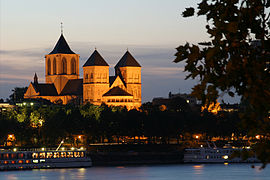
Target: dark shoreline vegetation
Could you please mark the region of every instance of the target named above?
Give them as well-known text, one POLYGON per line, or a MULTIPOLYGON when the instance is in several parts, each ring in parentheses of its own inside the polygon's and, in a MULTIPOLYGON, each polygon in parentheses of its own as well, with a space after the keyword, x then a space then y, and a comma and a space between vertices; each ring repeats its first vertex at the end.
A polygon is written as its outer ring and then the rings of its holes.
POLYGON ((198 140, 194 138, 194 134, 200 134, 199 140, 211 140, 212 137, 219 137, 220 140, 225 139, 230 140, 232 133, 237 140, 246 135, 248 129, 240 128, 241 121, 238 116, 238 112, 225 112, 221 111, 216 115, 205 111, 200 113, 200 109, 191 109, 188 104, 184 103, 172 106, 175 108, 162 109, 158 106, 154 106, 150 103, 146 103, 138 110, 134 109, 129 111, 125 108, 119 107, 109 107, 105 105, 99 106, 95 106, 90 104, 82 105, 69 105, 23 106, 7 111, 1 111, 0 128, 0 144, 3 145, 7 143, 7 136, 12 133, 16 139, 13 145, 17 145, 23 147, 31 147, 56 146, 63 140, 71 146, 85 145, 99 143, 151 144, 180 144, 180 142, 198 140))

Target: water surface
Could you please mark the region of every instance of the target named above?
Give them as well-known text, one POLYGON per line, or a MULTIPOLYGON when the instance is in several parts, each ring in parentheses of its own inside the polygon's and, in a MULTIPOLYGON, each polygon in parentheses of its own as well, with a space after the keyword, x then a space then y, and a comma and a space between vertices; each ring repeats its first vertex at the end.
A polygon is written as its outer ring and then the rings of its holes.
POLYGON ((34 180, 38 179, 45 180, 67 180, 71 179, 86 180, 146 180, 212 180, 210 179, 219 180, 270 180, 270 166, 269 166, 262 170, 260 170, 260 164, 256 165, 255 164, 255 168, 251 168, 251 164, 195 164, 183 164, 179 165, 162 165, 140 166, 128 166, 106 167, 77 168, 63 169, 47 169, 37 170, 15 171, 8 171, 0 172, 0 180, 34 180))

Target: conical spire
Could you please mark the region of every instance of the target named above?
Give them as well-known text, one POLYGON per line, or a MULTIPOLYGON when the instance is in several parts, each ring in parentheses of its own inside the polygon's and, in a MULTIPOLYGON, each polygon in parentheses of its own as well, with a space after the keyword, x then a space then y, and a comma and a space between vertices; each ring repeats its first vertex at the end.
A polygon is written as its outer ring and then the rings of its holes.
POLYGON ((109 66, 107 63, 99 53, 96 49, 95 50, 92 54, 88 59, 84 65, 83 66, 83 67, 88 66, 109 66))
POLYGON ((52 52, 48 53, 51 54, 75 54, 70 48, 63 35, 62 33, 61 35, 52 52))
POLYGON ((38 84, 38 78, 36 73, 35 71, 34 80, 34 84, 38 84))
POLYGON ((126 52, 120 60, 116 65, 115 68, 120 67, 124 67, 128 66, 135 67, 141 67, 140 65, 130 53, 128 50, 126 52))

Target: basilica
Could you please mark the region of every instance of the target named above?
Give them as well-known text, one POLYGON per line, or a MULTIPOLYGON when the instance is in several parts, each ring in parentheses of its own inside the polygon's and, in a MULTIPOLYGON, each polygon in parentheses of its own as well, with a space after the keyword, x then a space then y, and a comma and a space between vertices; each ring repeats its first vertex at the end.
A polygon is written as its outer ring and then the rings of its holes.
POLYGON ((45 83, 39 83, 37 75, 35 74, 33 83, 31 82, 23 98, 41 98, 46 99, 54 103, 60 104, 77 103, 75 104, 88 103, 96 105, 100 105, 104 103, 110 106, 125 106, 129 109, 139 108, 141 105, 141 66, 130 53, 128 49, 115 66, 115 76, 109 76, 109 66, 107 63, 96 49, 85 62, 83 66, 83 78, 81 79, 79 75, 79 59, 80 55, 72 51, 64 37, 63 32, 61 35, 53 50, 49 54, 45 55, 45 83))

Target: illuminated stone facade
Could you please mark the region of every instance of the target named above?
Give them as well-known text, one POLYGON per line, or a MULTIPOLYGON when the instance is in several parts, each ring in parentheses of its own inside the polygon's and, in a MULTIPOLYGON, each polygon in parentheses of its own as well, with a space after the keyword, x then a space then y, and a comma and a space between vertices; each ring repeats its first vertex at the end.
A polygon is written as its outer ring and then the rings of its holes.
POLYGON ((79 80, 79 54, 75 54, 70 48, 62 34, 61 35, 57 43, 52 52, 45 56, 45 75, 46 83, 39 83, 36 73, 34 78, 34 82, 31 82, 24 96, 26 98, 41 98, 49 100, 54 103, 60 103, 64 104, 73 103, 91 103, 97 105, 105 103, 111 106, 125 106, 129 109, 138 108, 141 106, 141 67, 128 50, 116 65, 115 68, 115 76, 109 76, 109 66, 96 49, 83 66, 83 78, 79 80))

